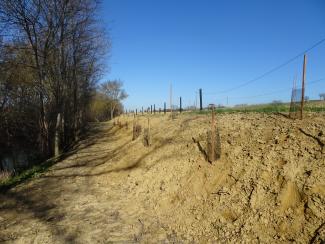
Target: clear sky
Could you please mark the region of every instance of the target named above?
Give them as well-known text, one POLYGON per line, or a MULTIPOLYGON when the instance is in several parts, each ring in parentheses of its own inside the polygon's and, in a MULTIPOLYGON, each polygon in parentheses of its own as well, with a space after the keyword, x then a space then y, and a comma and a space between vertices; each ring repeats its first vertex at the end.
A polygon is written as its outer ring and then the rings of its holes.
MULTIPOLYGON (((218 93, 239 85, 257 77, 302 52, 325 37, 325 0, 319 0, 206 0, 103 0, 101 11, 102 18, 110 34, 112 45, 111 54, 107 62, 111 70, 105 74, 104 79, 121 79, 129 97, 124 103, 127 109, 146 107, 156 103, 156 108, 162 107, 164 102, 169 103, 169 89, 171 82, 173 87, 173 98, 176 104, 181 95, 185 106, 194 104, 197 90, 202 87, 204 105, 213 103, 226 105, 228 99, 229 104, 269 102, 273 100, 290 101, 292 83, 295 75, 299 84, 301 83, 303 56, 297 59, 281 69, 255 82, 229 92, 218 93), (256 96, 262 94, 281 90, 285 90, 272 95, 256 96)), ((307 82, 325 77, 325 41, 307 54, 307 82)), ((312 99, 317 98, 320 91, 325 92, 325 80, 307 86, 305 94, 312 99)))

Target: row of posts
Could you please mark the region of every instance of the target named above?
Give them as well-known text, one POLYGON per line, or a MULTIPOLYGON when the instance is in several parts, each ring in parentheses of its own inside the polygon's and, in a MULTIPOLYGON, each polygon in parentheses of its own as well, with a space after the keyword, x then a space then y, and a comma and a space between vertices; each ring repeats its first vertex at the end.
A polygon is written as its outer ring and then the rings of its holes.
MULTIPOLYGON (((200 106, 200 110, 203 110, 202 99, 202 89, 199 89, 199 96, 200 106)), ((149 113, 149 109, 151 114, 154 113, 155 115, 156 111, 155 104, 154 105, 150 105, 150 110, 148 106, 147 112, 148 111, 149 113)), ((179 112, 181 113, 183 111, 182 106, 182 97, 179 97, 179 112)), ((164 102, 164 110, 163 108, 164 114, 166 114, 167 110, 166 106, 166 102, 164 102)), ((141 112, 142 114, 144 113, 144 109, 142 106, 141 112)), ((136 108, 135 113, 137 116, 138 111, 136 108)), ((159 113, 161 113, 161 109, 159 107, 159 113)), ((126 112, 127 114, 127 111, 126 112)))

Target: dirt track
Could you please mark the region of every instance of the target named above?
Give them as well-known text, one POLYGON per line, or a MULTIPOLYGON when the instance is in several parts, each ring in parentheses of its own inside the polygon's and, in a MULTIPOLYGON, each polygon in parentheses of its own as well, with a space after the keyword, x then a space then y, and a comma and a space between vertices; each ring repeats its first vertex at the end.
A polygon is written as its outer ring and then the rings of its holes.
MULTIPOLYGON (((202 146, 209 121, 207 116, 182 115, 173 120, 158 115, 151 119, 152 145, 148 148, 143 146, 141 137, 132 142, 131 123, 128 129, 115 127, 110 123, 102 123, 94 125, 91 135, 70 153, 64 160, 52 167, 50 171, 27 183, 19 186, 0 196, 0 241, 23 243, 98 243, 117 242, 124 243, 143 242, 147 243, 166 242, 172 243, 181 242, 284 243, 288 242, 307 243, 320 243, 325 237, 325 115, 311 115, 302 121, 292 121, 280 115, 246 114, 231 114, 217 116, 217 122, 221 137, 222 158, 212 165, 204 161, 204 157, 192 139, 201 140, 202 146)), ((142 117, 139 122, 145 127, 147 119, 142 117)))

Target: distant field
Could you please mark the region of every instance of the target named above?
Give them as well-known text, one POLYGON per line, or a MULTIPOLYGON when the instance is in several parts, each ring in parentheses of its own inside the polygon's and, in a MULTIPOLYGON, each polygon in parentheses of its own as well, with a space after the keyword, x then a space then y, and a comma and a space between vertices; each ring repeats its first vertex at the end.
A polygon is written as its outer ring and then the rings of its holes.
MULTIPOLYGON (((289 112, 290 108, 290 103, 271 103, 267 104, 247 105, 246 105, 231 107, 220 108, 216 108, 217 113, 225 113, 250 112, 268 113, 285 112, 289 112)), ((304 111, 311 112, 325 112, 325 101, 307 101, 309 102, 305 102, 304 111)), ((210 111, 206 109, 202 111, 197 110, 195 113, 206 113, 210 111)))

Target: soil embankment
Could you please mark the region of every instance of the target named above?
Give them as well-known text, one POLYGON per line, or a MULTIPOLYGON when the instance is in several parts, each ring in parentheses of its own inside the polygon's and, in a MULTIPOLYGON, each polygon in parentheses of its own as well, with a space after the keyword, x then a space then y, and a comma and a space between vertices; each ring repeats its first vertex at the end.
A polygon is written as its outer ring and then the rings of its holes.
MULTIPOLYGON (((212 165, 206 162, 196 142, 204 147, 206 132, 209 126, 209 117, 203 115, 197 116, 184 114, 171 120, 165 116, 155 116, 150 119, 151 126, 150 131, 151 144, 148 148, 143 146, 142 136, 132 142, 132 118, 120 118, 122 122, 129 121, 129 126, 120 128, 110 123, 102 123, 94 125, 92 134, 78 145, 67 157, 39 177, 16 187, 4 194, 0 195, 0 241, 19 243, 60 243, 75 242, 79 243, 136 242, 183 242, 282 243, 287 242, 308 243, 320 243, 325 237, 325 115, 310 114, 302 121, 298 120, 294 121, 279 115, 253 114, 226 114, 217 116, 217 123, 221 139, 221 158, 212 165)), ((147 118, 140 116, 139 121, 143 130, 147 125, 147 118)))

